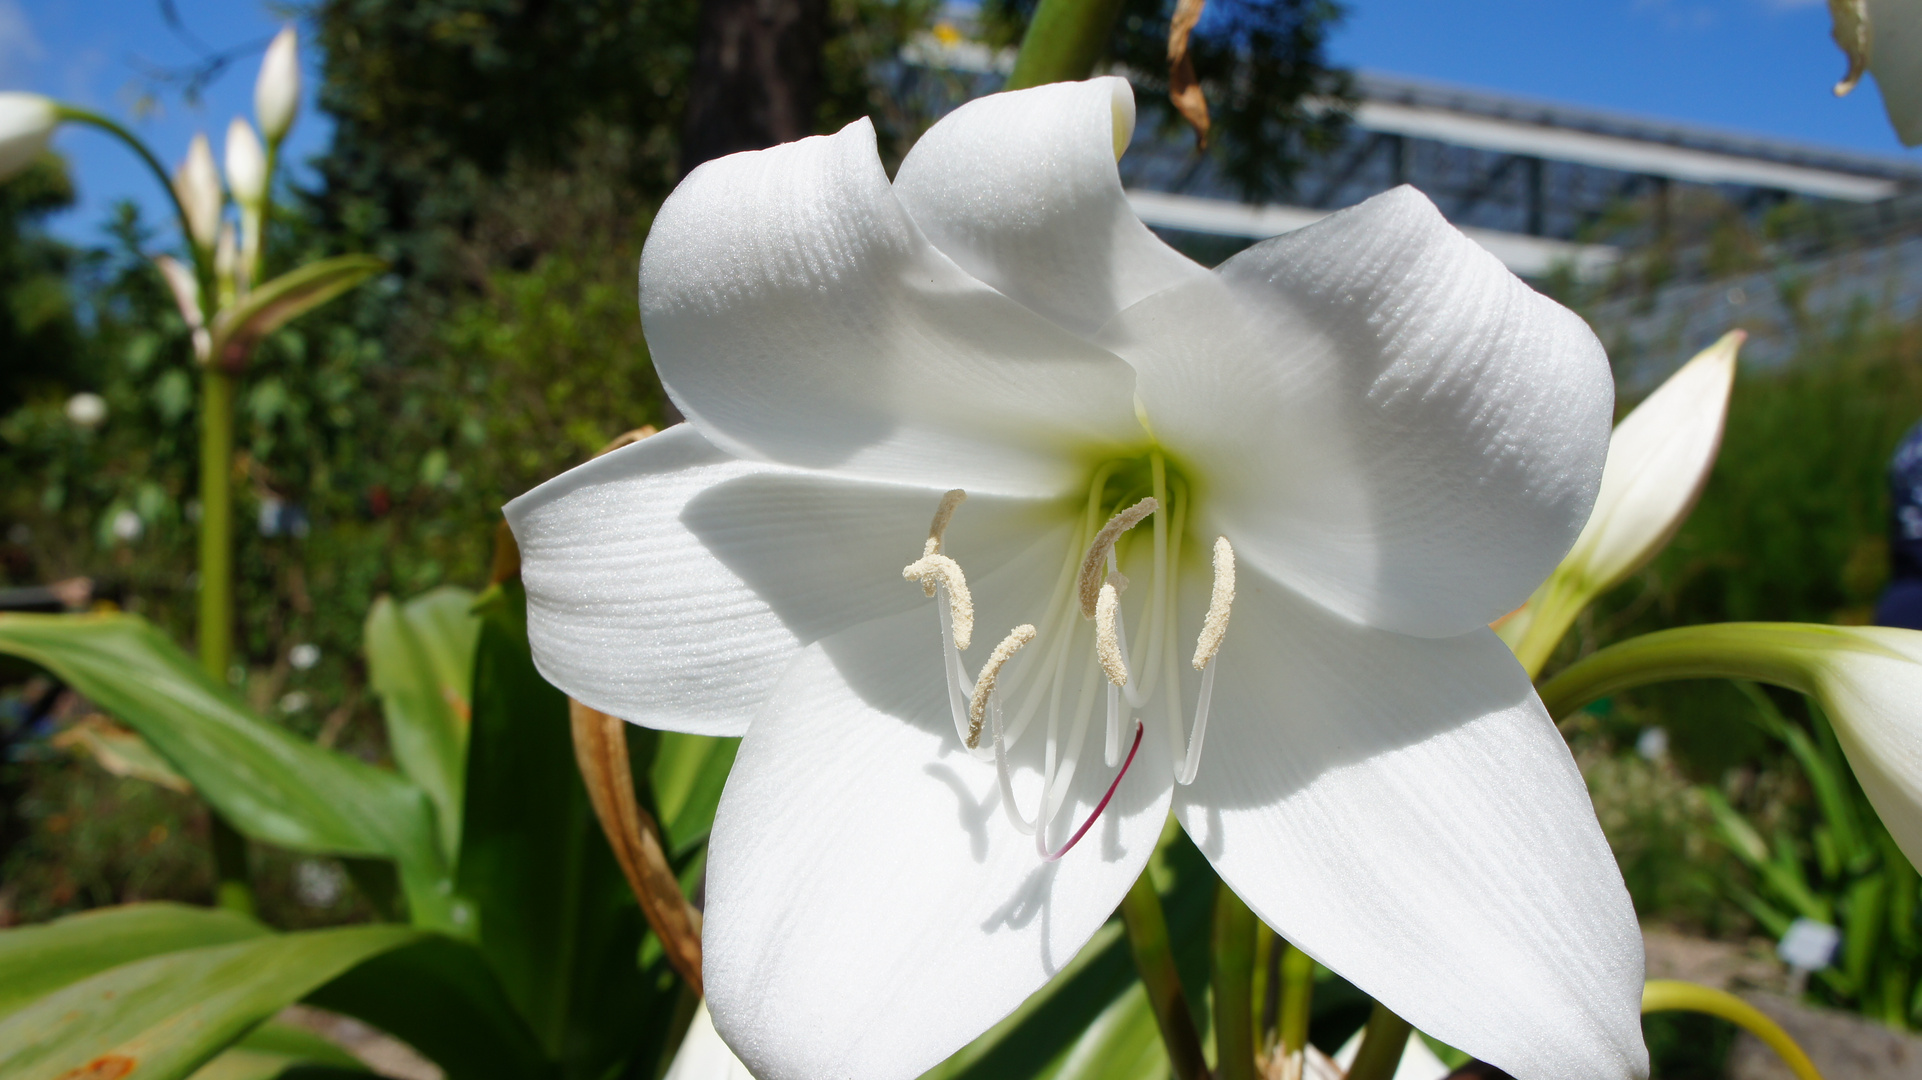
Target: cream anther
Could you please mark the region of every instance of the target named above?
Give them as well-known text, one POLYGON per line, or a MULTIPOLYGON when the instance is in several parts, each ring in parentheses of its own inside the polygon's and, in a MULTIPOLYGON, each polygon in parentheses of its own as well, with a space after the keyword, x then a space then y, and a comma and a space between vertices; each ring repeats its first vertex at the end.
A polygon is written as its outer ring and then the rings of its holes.
POLYGON ((936 554, 941 552, 945 532, 957 507, 968 497, 963 489, 954 489, 945 493, 932 520, 924 550, 924 555, 936 554))
POLYGON ((1233 549, 1225 537, 1218 537, 1214 547, 1213 561, 1214 577, 1211 597, 1192 663, 1196 671, 1204 670, 1218 652, 1226 631, 1235 594, 1235 565, 1233 549))
POLYGON ((1034 639, 1038 631, 1032 624, 1024 624, 1014 628, 996 647, 982 667, 971 696, 969 708, 969 728, 965 744, 970 751, 978 746, 990 699, 1001 668, 1019 650, 1034 639))
POLYGON ((1095 618, 1099 590, 1103 582, 1103 567, 1119 536, 1156 511, 1159 504, 1155 498, 1149 497, 1114 515, 1096 535, 1083 559, 1078 579, 1080 607, 1084 618, 1095 618))
POLYGON ((965 651, 971 643, 973 612, 971 596, 961 569, 957 563, 946 555, 928 554, 903 568, 904 579, 920 582, 928 594, 932 596, 937 583, 948 590, 954 645, 956 649, 965 651))
POLYGON ((1117 687, 1126 687, 1128 680, 1128 673, 1117 631, 1119 594, 1115 583, 1111 580, 1102 585, 1097 599, 1095 616, 1096 634, 1095 642, 1098 660, 1110 683, 1117 687))

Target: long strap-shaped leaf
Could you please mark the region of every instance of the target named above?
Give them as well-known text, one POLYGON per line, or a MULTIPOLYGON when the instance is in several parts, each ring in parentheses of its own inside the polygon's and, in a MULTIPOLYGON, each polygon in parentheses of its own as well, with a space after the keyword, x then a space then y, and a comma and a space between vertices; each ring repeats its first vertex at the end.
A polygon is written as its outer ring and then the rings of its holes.
POLYGON ((438 811, 443 851, 459 852, 468 736, 472 710, 468 698, 473 678, 474 655, 481 621, 471 614, 474 594, 448 585, 401 603, 384 596, 376 600, 365 622, 364 642, 371 686, 381 700, 391 751, 398 767, 430 795, 438 811))
POLYGON ((11 1080, 52 1080, 81 1076, 134 1076, 141 1080, 180 1080, 274 1013, 356 965, 425 936, 409 927, 375 926, 304 932, 170 953, 116 967, 55 992, 0 1021, 0 1070, 11 1080))
POLYGON ((384 261, 369 255, 344 255, 313 262, 256 287, 232 307, 221 311, 214 319, 210 352, 214 362, 233 371, 239 368, 260 340, 287 322, 349 290, 367 278, 388 268, 384 261))
POLYGON ((229 911, 169 903, 146 903, 96 910, 45 923, 0 932, 0 1017, 73 983, 128 962, 185 949, 228 944, 265 936, 268 928, 244 916, 229 911))
POLYGON ((227 820, 254 839, 301 851, 390 859, 397 863, 414 923, 460 933, 471 932, 472 918, 455 894, 437 838, 433 808, 423 790, 401 777, 316 746, 253 714, 156 628, 135 615, 105 614, 78 616, 0 615, 0 650, 44 666, 147 739, 227 820))

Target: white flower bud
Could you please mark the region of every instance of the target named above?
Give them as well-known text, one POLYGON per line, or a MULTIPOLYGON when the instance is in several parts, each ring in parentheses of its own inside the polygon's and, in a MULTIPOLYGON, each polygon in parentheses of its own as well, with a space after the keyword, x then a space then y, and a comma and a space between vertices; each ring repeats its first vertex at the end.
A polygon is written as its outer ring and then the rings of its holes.
POLYGON ((265 154, 250 124, 242 118, 236 117, 230 122, 225 145, 225 170, 228 187, 237 202, 246 207, 258 207, 265 201, 267 181, 265 154))
POLYGON ((0 92, 0 181, 22 171, 47 149, 51 135, 58 122, 58 113, 53 101, 41 95, 21 92, 0 92))
POLYGON ((282 29, 268 47, 258 76, 255 93, 256 114, 263 134, 270 144, 280 142, 291 127, 298 109, 300 86, 298 43, 295 29, 291 25, 282 29))
POLYGON ((209 249, 216 243, 221 216, 223 197, 219 175, 205 134, 195 134, 187 158, 175 175, 175 188, 186 220, 185 224, 192 241, 198 248, 209 249))

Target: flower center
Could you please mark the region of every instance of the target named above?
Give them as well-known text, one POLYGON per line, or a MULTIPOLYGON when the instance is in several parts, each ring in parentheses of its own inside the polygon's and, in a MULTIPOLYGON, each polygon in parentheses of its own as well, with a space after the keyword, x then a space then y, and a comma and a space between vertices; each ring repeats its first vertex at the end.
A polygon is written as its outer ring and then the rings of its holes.
POLYGON ((937 509, 921 557, 903 568, 903 578, 918 582, 934 600, 943 640, 943 666, 957 735, 972 755, 995 763, 1005 815, 1018 833, 1035 836, 1037 853, 1052 862, 1074 847, 1104 811, 1136 757, 1148 722, 1138 714, 1151 709, 1159 689, 1176 782, 1190 784, 1197 774, 1219 654, 1234 595, 1234 555, 1226 538, 1215 539, 1213 592, 1191 663, 1202 674, 1192 729, 1183 718, 1176 648, 1177 581, 1190 498, 1190 487, 1156 450, 1141 457, 1108 461, 1093 472, 1057 581, 1037 620, 1013 628, 970 680, 960 658, 972 641, 974 606, 961 565, 943 551, 946 527, 966 493, 949 491, 937 509), (1106 684, 1105 765, 1117 772, 1089 817, 1056 849, 1048 843, 1049 832, 1067 801, 1104 680, 1106 684), (1041 798, 1031 821, 1015 805, 1008 756, 1045 708, 1041 798), (1130 649, 1124 563, 1148 578, 1132 613, 1146 630, 1130 649), (1124 756, 1121 744, 1124 724, 1133 719, 1133 738, 1124 756))

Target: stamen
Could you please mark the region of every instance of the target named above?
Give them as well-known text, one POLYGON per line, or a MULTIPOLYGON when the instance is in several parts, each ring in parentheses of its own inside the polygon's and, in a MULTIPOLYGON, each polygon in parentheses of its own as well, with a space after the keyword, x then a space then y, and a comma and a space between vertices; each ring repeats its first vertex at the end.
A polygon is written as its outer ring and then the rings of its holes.
POLYGON ((927 595, 933 596, 936 584, 946 586, 951 602, 952 632, 956 649, 965 651, 971 644, 973 613, 971 597, 962 570, 954 560, 942 554, 931 553, 907 565, 902 572, 904 579, 918 581, 922 584, 927 595))
POLYGON ((1235 563, 1233 549, 1225 537, 1218 537, 1214 549, 1213 559, 1214 577, 1211 599, 1198 640, 1192 664, 1197 671, 1205 670, 1219 650, 1229 622, 1230 611, 1235 595, 1235 563))
MULTIPOLYGON (((954 489, 945 493, 932 520, 927 540, 924 546, 924 556, 940 553, 946 530, 956 509, 967 497, 966 492, 961 489, 954 489)), ((933 596, 933 585, 926 585, 927 595, 933 596)))
POLYGON ((1197 774, 1209 716, 1213 688, 1218 665, 1210 664, 1203 673, 1199 696, 1197 702, 1194 726, 1190 736, 1185 758, 1176 775, 1177 782, 1184 786, 1192 783, 1197 774))
POLYGON ((1081 610, 1085 618, 1094 619, 1099 590, 1103 580, 1102 569, 1119 536, 1156 511, 1159 504, 1155 498, 1149 497, 1115 514, 1096 535, 1083 560, 1078 580, 1078 586, 1081 610))
MULTIPOLYGON (((1137 720, 1133 742, 1126 759, 1101 799, 1087 819, 1061 848, 1045 857, 1045 861, 1051 862, 1060 859, 1084 837, 1108 806, 1136 756, 1141 743, 1144 731, 1142 723, 1137 720)), ((1037 824, 1038 830, 1046 827, 1037 824)), ((1037 830, 1037 836, 1043 835, 1037 830)))
POLYGON ((966 745, 971 751, 978 745, 990 698, 1001 667, 1019 650, 1034 639, 1037 629, 1031 624, 1024 624, 1014 628, 995 648, 981 669, 971 697, 969 710, 970 722, 966 745))
POLYGON ((1095 612, 1097 657, 1110 683, 1115 687, 1125 687, 1128 682, 1128 672, 1117 634, 1118 589, 1112 580, 1101 586, 1095 612))

